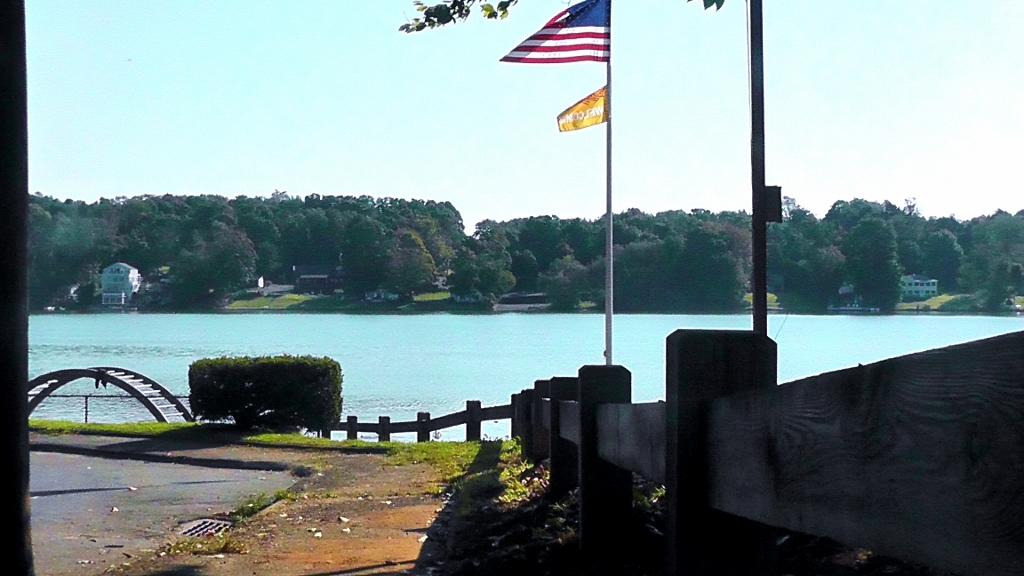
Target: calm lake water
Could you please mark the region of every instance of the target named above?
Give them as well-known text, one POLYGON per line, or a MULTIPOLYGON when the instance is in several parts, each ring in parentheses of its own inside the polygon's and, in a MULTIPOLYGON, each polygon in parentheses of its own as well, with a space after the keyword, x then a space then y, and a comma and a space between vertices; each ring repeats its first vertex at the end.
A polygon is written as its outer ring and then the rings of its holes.
MULTIPOLYGON (((344 413, 364 420, 390 414, 393 421, 413 419, 417 411, 427 411, 436 416, 463 409, 466 399, 480 399, 486 406, 507 403, 511 394, 544 377, 574 375, 582 364, 602 364, 603 316, 594 314, 412 315, 408 316, 311 314, 107 314, 99 315, 43 315, 30 317, 30 377, 61 368, 111 365, 132 369, 150 376, 178 394, 188 395, 187 371, 191 361, 210 356, 282 354, 328 356, 340 362, 344 375, 344 413)), ((769 317, 769 333, 779 344, 779 382, 894 356, 1024 329, 1024 317, 882 316, 773 316, 769 317)), ((750 329, 750 316, 624 315, 615 318, 615 361, 633 371, 633 401, 653 401, 664 397, 665 336, 679 328, 750 329)), ((90 421, 132 421, 152 418, 134 401, 90 401, 90 421)), ((51 399, 41 404, 32 417, 82 420, 82 400, 51 399)), ((508 435, 508 423, 485 424, 483 434, 494 436, 508 435)), ((95 392, 92 381, 80 381, 61 390, 68 393, 95 392)), ((445 437, 460 438, 463 430, 457 428, 445 437)))

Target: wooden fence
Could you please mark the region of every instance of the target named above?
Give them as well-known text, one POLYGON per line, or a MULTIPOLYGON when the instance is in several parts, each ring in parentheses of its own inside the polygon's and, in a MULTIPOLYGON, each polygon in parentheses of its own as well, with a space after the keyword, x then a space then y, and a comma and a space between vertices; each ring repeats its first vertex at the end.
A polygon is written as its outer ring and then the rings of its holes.
MULTIPOLYGON (((511 418, 511 405, 505 405, 482 407, 479 400, 468 400, 464 410, 432 419, 429 412, 417 412, 417 420, 392 422, 389 416, 379 416, 378 422, 359 422, 357 416, 348 416, 343 429, 346 433, 348 439, 357 439, 360 432, 377 434, 380 441, 390 441, 391 434, 417 432, 417 442, 425 442, 430 440, 430 435, 433 431, 465 425, 466 429, 466 440, 477 441, 481 439, 481 422, 485 420, 498 420, 511 418)), ((321 433, 330 438, 330 430, 321 433)))
POLYGON ((536 460, 550 458, 551 488, 556 494, 580 486, 580 542, 589 558, 613 553, 632 502, 632 472, 666 484, 667 574, 768 574, 775 546, 764 525, 830 537, 847 544, 959 574, 987 576, 1024 574, 1024 332, 919 353, 776 385, 776 344, 754 332, 681 330, 668 337, 665 402, 631 404, 629 371, 619 366, 583 366, 576 377, 542 380, 511 398, 512 434, 521 438, 524 452, 536 460))

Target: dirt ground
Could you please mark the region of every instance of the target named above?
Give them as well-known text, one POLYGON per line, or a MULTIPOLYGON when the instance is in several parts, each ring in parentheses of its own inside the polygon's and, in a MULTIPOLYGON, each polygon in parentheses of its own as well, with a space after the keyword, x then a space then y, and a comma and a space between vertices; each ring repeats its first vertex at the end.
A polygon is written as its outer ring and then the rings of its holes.
MULTIPOLYGON (((121 566, 103 571, 128 575, 207 575, 212 576, 366 574, 399 574, 412 568, 423 546, 424 534, 442 505, 436 473, 427 464, 384 465, 384 455, 297 451, 260 450, 259 457, 310 467, 311 475, 299 479, 291 489, 295 499, 281 500, 252 517, 239 522, 224 535, 234 548, 245 552, 205 554, 200 551, 175 553, 171 545, 183 539, 169 534, 153 553, 125 559, 121 566)), ((211 511, 210 515, 227 514, 230 510, 211 511)), ((214 537, 191 542, 213 541, 214 537)))

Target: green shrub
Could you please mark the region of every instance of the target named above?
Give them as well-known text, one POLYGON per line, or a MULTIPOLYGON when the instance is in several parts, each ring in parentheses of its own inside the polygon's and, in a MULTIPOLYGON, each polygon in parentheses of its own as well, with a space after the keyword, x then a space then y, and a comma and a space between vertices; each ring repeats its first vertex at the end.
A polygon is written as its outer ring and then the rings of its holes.
POLYGON ((342 403, 342 374, 340 365, 334 359, 306 356, 278 356, 274 357, 227 357, 197 360, 189 367, 190 404, 194 415, 205 420, 232 420, 240 428, 288 426, 301 426, 311 430, 319 430, 336 426, 340 419, 342 403))

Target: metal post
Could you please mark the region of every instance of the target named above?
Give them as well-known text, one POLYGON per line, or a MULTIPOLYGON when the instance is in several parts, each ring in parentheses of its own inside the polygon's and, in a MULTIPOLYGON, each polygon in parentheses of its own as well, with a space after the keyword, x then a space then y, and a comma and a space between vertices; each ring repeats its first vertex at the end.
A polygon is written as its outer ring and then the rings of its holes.
POLYGON ((27 249, 28 177, 26 44, 24 0, 0 0, 0 207, 0 278, 4 279, 0 284, 0 394, 4 398, 0 405, 0 513, 8 530, 6 538, 0 539, 0 555, 13 575, 33 575, 29 498, 28 408, 25 388, 28 381, 27 249))
MULTIPOLYGON (((606 265, 605 328, 605 349, 604 353, 605 365, 609 366, 613 364, 612 348, 613 344, 614 282, 614 261, 612 181, 612 69, 610 55, 606 67, 606 91, 605 106, 606 128, 606 265)), ((609 45, 611 36, 611 0, 608 1, 609 45)))
POLYGON ((749 56, 750 78, 752 195, 752 293, 753 329, 756 334, 767 335, 767 328, 766 223, 764 92, 763 37, 762 0, 749 0, 749 56))

